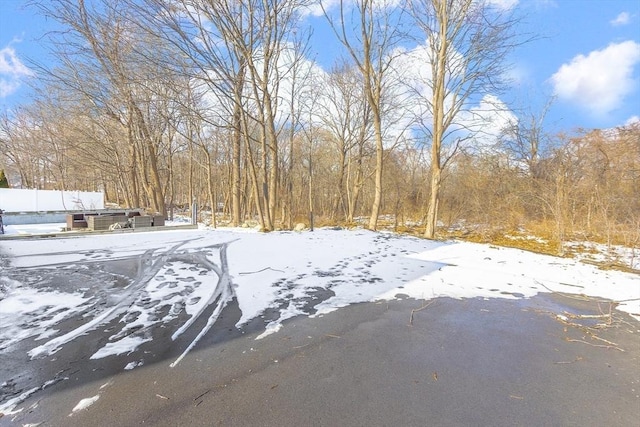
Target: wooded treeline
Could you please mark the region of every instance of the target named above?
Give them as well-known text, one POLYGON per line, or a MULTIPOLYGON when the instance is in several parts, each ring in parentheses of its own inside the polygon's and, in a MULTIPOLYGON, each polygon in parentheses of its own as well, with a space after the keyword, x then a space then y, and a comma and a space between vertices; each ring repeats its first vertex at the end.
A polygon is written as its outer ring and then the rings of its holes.
POLYGON ((345 55, 327 72, 308 60, 310 34, 302 22, 312 2, 301 0, 196 1, 161 0, 32 1, 32 7, 61 24, 61 31, 49 35, 56 66, 38 68, 37 94, 31 103, 4 113, 0 120, 0 164, 14 185, 29 188, 104 191, 106 200, 124 207, 142 207, 165 214, 170 206, 188 207, 194 199, 202 207, 219 211, 211 217, 236 225, 256 220, 264 230, 293 227, 296 222, 308 222, 310 213, 324 223, 351 223, 364 216, 370 229, 377 229, 379 218, 397 225, 420 225, 428 238, 436 236, 436 220, 445 226, 467 225, 514 228, 544 225, 560 241, 577 233, 636 243, 640 237, 640 125, 611 130, 576 131, 573 135, 548 135, 543 127, 543 114, 515 118, 493 97, 504 83, 498 73, 506 52, 518 44, 516 19, 475 0, 424 0, 405 3, 357 0, 352 7, 323 13, 345 55), (493 101, 493 113, 507 118, 500 129, 488 132, 484 123, 470 125, 464 115, 480 101, 493 101), (423 40, 423 71, 409 75, 404 46, 412 40, 423 40))

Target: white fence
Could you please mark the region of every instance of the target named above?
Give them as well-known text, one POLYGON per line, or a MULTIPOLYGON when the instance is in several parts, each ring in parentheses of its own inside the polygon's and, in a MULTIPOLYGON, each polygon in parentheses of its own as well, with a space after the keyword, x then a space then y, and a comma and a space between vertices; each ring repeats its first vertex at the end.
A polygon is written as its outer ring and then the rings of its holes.
POLYGON ((0 189, 0 209, 6 212, 37 212, 104 209, 104 194, 100 192, 63 191, 55 190, 19 189, 0 189))

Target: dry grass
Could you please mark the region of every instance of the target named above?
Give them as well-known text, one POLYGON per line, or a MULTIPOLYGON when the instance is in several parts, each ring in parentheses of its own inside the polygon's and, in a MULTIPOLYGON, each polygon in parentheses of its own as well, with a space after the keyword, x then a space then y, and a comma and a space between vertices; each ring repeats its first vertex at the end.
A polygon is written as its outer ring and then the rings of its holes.
MULTIPOLYGON (((640 273, 637 269, 632 268, 622 260, 611 257, 592 246, 585 244, 564 245, 554 237, 553 232, 547 227, 542 224, 532 224, 529 228, 510 229, 502 227, 476 226, 472 228, 468 227, 460 227, 448 229, 439 228, 436 238, 440 240, 456 240, 479 243, 491 244, 496 246, 514 248, 537 253, 568 258, 580 258, 583 262, 595 265, 602 269, 609 269, 636 273, 640 273), (597 260, 604 256, 607 260, 597 260)), ((419 237, 423 237, 424 230, 422 226, 397 226, 394 231, 419 237)), ((583 235, 575 235, 568 239, 573 242, 586 241, 583 235)), ((595 239, 587 242, 606 244, 600 239, 595 239)), ((386 226, 387 229, 392 230, 394 226, 386 226)))

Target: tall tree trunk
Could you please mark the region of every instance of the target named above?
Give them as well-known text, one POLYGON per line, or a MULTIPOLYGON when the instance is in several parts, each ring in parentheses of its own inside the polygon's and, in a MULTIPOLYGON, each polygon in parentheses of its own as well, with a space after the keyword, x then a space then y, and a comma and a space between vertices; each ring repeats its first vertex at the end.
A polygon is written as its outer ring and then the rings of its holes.
POLYGON ((382 137, 381 120, 376 108, 374 108, 374 125, 376 144, 376 159, 375 182, 375 191, 373 205, 372 203, 371 216, 369 222, 369 229, 373 230, 377 230, 377 223, 380 210, 382 195, 383 163, 384 157, 384 153, 382 137))
POLYGON ((242 91, 244 84, 245 65, 242 61, 234 85, 233 131, 232 154, 232 226, 239 226, 241 222, 241 158, 242 136, 242 91))
POLYGON ((163 188, 158 167, 158 157, 153 142, 147 139, 147 147, 150 152, 149 161, 151 180, 151 193, 154 211, 166 217, 166 211, 163 188))
MULTIPOLYGON (((232 209, 232 226, 239 226, 241 222, 241 201, 240 197, 241 189, 241 147, 242 137, 240 129, 240 112, 236 110, 234 113, 234 127, 233 134, 232 157, 232 195, 231 199, 232 209)), ((239 105, 235 108, 238 109, 239 105)))
POLYGON ((278 193, 279 189, 278 182, 279 171, 278 158, 277 143, 274 142, 271 148, 272 154, 272 162, 269 179, 269 189, 270 195, 268 207, 269 211, 269 217, 271 222, 270 226, 270 230, 273 230, 275 227, 276 211, 278 202, 278 193))
POLYGON ((269 183, 268 164, 268 154, 266 138, 266 125, 262 124, 261 144, 262 156, 262 199, 257 199, 258 204, 262 207, 259 208, 262 212, 263 222, 263 228, 267 231, 272 231, 272 221, 269 208, 269 199, 272 195, 269 192, 269 188, 268 181, 269 183))
POLYGON ((139 187, 137 175, 138 157, 137 150, 133 141, 129 141, 129 152, 130 156, 129 175, 129 183, 127 183, 127 187, 130 191, 127 193, 130 194, 130 208, 140 208, 140 200, 139 187))
MULTIPOLYGON (((253 192, 253 196, 259 220, 260 226, 263 230, 267 230, 267 226, 265 219, 262 202, 260 198, 259 181, 257 168, 253 156, 248 135, 246 122, 244 123, 245 139, 245 151, 249 166, 249 176, 251 181, 253 192)), ((266 183, 265 185, 262 187, 266 187, 266 183)))
POLYGON ((191 211, 193 207, 193 202, 195 197, 194 180, 194 162, 195 164, 194 155, 194 142, 189 140, 189 151, 188 174, 188 198, 187 202, 189 207, 189 212, 192 213, 191 211))
POLYGON ((439 201, 439 197, 441 182, 441 169, 439 165, 436 167, 432 166, 430 182, 430 186, 431 190, 428 207, 426 218, 426 226, 424 235, 426 238, 433 239, 435 235, 437 223, 437 216, 439 201))
POLYGON ((208 193, 209 203, 211 207, 211 225, 215 228, 217 228, 216 211, 217 209, 215 197, 213 167, 210 154, 207 149, 203 147, 204 154, 207 161, 207 187, 208 193))
POLYGON ((449 45, 447 36, 448 30, 448 9, 449 5, 444 1, 438 4, 438 12, 439 16, 440 32, 439 48, 437 54, 437 59, 432 68, 433 80, 433 122, 431 156, 431 177, 430 184, 431 188, 429 205, 426 218, 425 237, 431 239, 435 238, 437 221, 442 168, 441 161, 441 155, 442 141, 445 129, 444 117, 445 105, 445 96, 446 82, 445 78, 449 45))
MULTIPOLYGON (((359 197, 360 192, 363 182, 363 171, 362 158, 364 149, 362 144, 360 144, 358 157, 356 162, 357 164, 355 173, 355 177, 350 191, 348 195, 348 209, 347 222, 353 223, 359 197)), ((349 170, 351 167, 351 157, 349 160, 349 170)))

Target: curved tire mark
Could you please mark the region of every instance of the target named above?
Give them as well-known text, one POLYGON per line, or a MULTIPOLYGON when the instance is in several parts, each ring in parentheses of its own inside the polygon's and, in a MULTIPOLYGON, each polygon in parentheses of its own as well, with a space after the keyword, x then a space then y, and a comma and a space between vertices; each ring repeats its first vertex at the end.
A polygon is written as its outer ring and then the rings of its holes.
POLYGON ((227 254, 226 252, 228 244, 232 242, 229 242, 219 245, 220 259, 221 264, 219 269, 212 262, 204 257, 202 257, 201 262, 210 267, 220 276, 215 290, 207 302, 198 313, 194 314, 180 329, 173 334, 172 339, 174 340, 188 328, 204 311, 208 307, 217 300, 218 302, 206 324, 194 339, 178 358, 169 365, 173 368, 178 365, 183 358, 188 354, 199 341, 212 327, 219 317, 222 311, 226 306, 235 296, 229 273, 227 254))
POLYGON ((82 335, 109 321, 132 304, 134 298, 145 285, 158 273, 169 257, 179 248, 193 239, 176 244, 158 258, 153 260, 155 249, 147 250, 141 257, 139 262, 140 268, 138 276, 116 304, 92 320, 69 332, 32 349, 28 353, 31 359, 47 355, 51 355, 60 350, 62 346, 82 335))

